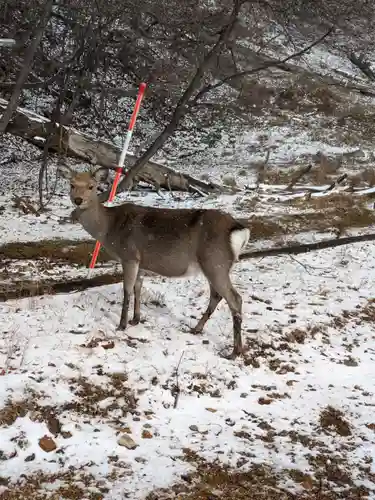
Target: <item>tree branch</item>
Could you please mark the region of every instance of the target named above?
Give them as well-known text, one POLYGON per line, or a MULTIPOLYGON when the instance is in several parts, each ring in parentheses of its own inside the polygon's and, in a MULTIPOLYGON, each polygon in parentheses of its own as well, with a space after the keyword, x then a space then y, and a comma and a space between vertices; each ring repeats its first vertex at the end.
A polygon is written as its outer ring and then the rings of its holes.
POLYGON ((26 52, 22 67, 10 100, 7 108, 3 114, 0 124, 0 136, 4 133, 14 112, 17 108, 20 96, 24 85, 31 69, 35 53, 39 45, 51 15, 54 0, 47 0, 33 39, 26 52))
POLYGON ((335 28, 333 25, 328 31, 316 40, 307 46, 300 50, 282 59, 272 60, 262 65, 252 69, 233 74, 229 76, 224 78, 220 81, 214 84, 207 85, 201 89, 195 97, 193 102, 194 104, 205 94, 221 86, 242 78, 249 75, 254 74, 267 69, 271 67, 276 67, 286 63, 291 60, 302 56, 308 52, 314 47, 321 43, 331 34, 332 34, 335 28))
POLYGON ((177 128, 181 120, 187 112, 187 105, 192 96, 199 87, 205 74, 217 56, 221 52, 228 41, 235 25, 243 2, 242 0, 234 0, 232 12, 227 23, 221 31, 219 38, 211 50, 207 53, 202 62, 198 67, 195 74, 187 88, 179 100, 169 123, 128 172, 126 176, 119 184, 119 191, 127 189, 132 186, 133 181, 137 175, 152 156, 161 148, 171 135, 177 128))

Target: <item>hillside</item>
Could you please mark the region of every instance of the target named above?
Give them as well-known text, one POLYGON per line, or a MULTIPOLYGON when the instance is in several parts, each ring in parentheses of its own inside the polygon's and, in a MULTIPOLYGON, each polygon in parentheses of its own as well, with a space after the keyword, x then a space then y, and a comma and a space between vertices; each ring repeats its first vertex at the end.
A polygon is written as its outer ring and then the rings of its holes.
MULTIPOLYGON (((0 135, 0 376, 0 499, 185 500, 339 500, 375 499, 373 388, 375 320, 373 285, 375 255, 371 241, 302 254, 259 258, 236 263, 231 277, 243 300, 244 356, 233 360, 225 359, 232 345, 231 317, 226 303, 221 303, 200 336, 189 333, 208 302, 208 285, 203 276, 172 280, 158 276, 146 277, 142 288, 141 323, 123 332, 117 331, 122 301, 121 267, 103 251, 91 276, 87 269, 94 243, 82 227, 68 218, 72 208, 67 181, 54 177, 63 152, 48 154, 48 188, 54 192, 44 211, 38 209, 38 173, 43 160, 43 141, 23 140, 14 116, 5 134, 0 135)), ((357 2, 358 12, 349 14, 350 2, 283 3, 271 2, 272 16, 261 1, 250 11, 245 3, 231 41, 201 82, 200 90, 230 76, 234 72, 250 72, 244 79, 233 78, 194 104, 191 97, 188 112, 153 159, 183 173, 226 187, 225 191, 202 196, 196 192, 168 191, 143 182, 134 191, 120 193, 114 203, 130 200, 143 205, 176 208, 221 208, 251 227, 250 251, 374 232, 374 143, 375 89, 372 78, 372 7, 357 2), (300 56, 285 60, 322 38, 335 20, 335 31, 300 56)), ((226 21, 232 1, 171 3, 127 2, 123 4, 82 1, 54 8, 19 100, 19 111, 34 112, 46 126, 57 116, 63 124, 93 138, 120 145, 133 107, 137 86, 142 79, 149 84, 130 149, 141 156, 167 124, 204 53, 211 49, 226 21), (60 62, 70 56, 71 66, 60 62)), ((38 23, 44 3, 17 1, 12 8, 0 10, 0 36, 22 39, 16 49, 0 49, 0 97, 8 102, 32 32, 31 23, 38 23)), ((92 169, 88 162, 70 157, 63 160, 76 169, 92 169)))

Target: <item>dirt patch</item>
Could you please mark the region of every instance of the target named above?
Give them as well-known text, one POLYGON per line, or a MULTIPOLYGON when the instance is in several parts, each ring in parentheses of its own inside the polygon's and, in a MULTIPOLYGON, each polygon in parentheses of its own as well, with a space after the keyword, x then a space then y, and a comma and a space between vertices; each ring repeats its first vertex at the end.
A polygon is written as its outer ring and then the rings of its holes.
POLYGON ((178 498, 190 500, 224 499, 239 500, 291 500, 296 497, 277 486, 280 478, 267 467, 260 465, 253 466, 248 472, 235 472, 217 462, 209 463, 204 460, 191 450, 185 448, 183 459, 196 467, 195 471, 182 476, 183 482, 179 483, 168 489, 159 490, 151 493, 147 496, 145 500, 166 500, 178 498))
MULTIPOLYGON (((253 465, 245 472, 236 471, 216 462, 209 463, 200 457, 193 451, 185 448, 183 458, 194 467, 194 471, 183 475, 180 482, 170 488, 157 490, 147 495, 146 500, 170 500, 174 499, 197 500, 321 500, 354 500, 368 498, 369 492, 363 488, 359 488, 352 484, 342 481, 343 477, 335 476, 333 473, 326 477, 318 477, 296 470, 284 470, 277 473, 270 467, 262 464, 253 465), (301 487, 301 492, 297 493, 288 492, 280 485, 290 478, 301 487), (340 486, 345 486, 341 491, 334 489, 335 478, 340 486)), ((239 466, 244 465, 250 460, 244 455, 239 466)))
POLYGON ((93 417, 110 417, 112 412, 121 410, 121 414, 118 418, 120 422, 130 412, 135 412, 137 401, 132 391, 127 384, 127 374, 119 373, 108 375, 108 383, 102 386, 94 384, 84 377, 69 380, 71 384, 70 388, 77 398, 75 401, 63 404, 60 408, 60 412, 69 411, 73 411, 81 415, 83 414, 93 417), (109 404, 104 404, 107 399, 109 404))
POLYGON ((0 283, 0 301, 4 301, 21 298, 35 296, 44 295, 63 294, 75 291, 82 291, 94 287, 112 284, 120 282, 122 279, 122 274, 118 273, 112 274, 104 274, 91 278, 83 278, 74 280, 60 281, 48 279, 44 281, 22 280, 11 283, 0 283))
POLYGON ((76 396, 75 400, 53 407, 38 402, 44 399, 43 396, 34 391, 28 391, 24 399, 16 401, 9 400, 5 406, 0 410, 0 426, 11 426, 20 417, 25 417, 28 413, 32 421, 45 422, 51 434, 57 435, 61 433, 61 426, 59 421, 60 415, 67 411, 73 411, 82 415, 93 417, 97 416, 110 418, 113 411, 117 414, 121 409, 120 422, 128 413, 136 411, 137 400, 132 389, 127 385, 127 375, 123 373, 115 373, 105 374, 98 366, 98 374, 103 375, 106 379, 102 385, 93 384, 90 380, 84 377, 70 379, 70 390, 76 396), (109 404, 104 404, 107 399, 109 404))
POLYGON ((39 473, 25 477, 21 481, 11 484, 4 478, 0 478, 1 482, 8 487, 1 495, 1 500, 59 500, 63 499, 72 500, 76 500, 84 498, 88 500, 103 500, 105 493, 108 493, 109 488, 101 486, 100 481, 95 480, 92 475, 76 471, 71 471, 67 472, 54 474, 47 474, 39 473), (51 485, 56 482, 62 482, 59 486, 51 491, 51 485), (98 491, 91 491, 94 489, 98 491))
MULTIPOLYGON (((35 242, 16 242, 8 243, 0 247, 0 261, 2 262, 8 259, 15 260, 34 260, 44 258, 49 259, 55 262, 65 262, 81 265, 87 267, 91 258, 95 243, 91 240, 86 240, 82 241, 62 239, 54 239, 52 240, 46 240, 35 242)), ((111 259, 102 247, 96 262, 107 262, 111 259)))
POLYGON ((29 409, 30 401, 17 401, 13 402, 9 400, 4 407, 0 409, 0 426, 10 426, 16 421, 18 417, 23 417, 26 415, 30 408, 29 409))
POLYGON ((333 432, 341 436, 346 437, 352 435, 350 423, 345 419, 343 412, 328 405, 320 414, 320 425, 325 431, 329 433, 333 432))
MULTIPOLYGON (((250 220, 240 219, 241 222, 248 226, 251 230, 251 242, 280 237, 284 238, 290 236, 296 237, 299 233, 314 232, 324 233, 327 232, 334 232, 339 235, 349 229, 366 227, 366 228, 375 224, 375 211, 366 207, 363 200, 359 200, 349 195, 334 194, 329 196, 306 199, 301 197, 289 203, 303 207, 303 212, 270 217, 254 217, 250 220)), ((245 200, 240 203, 244 209, 247 205, 247 201, 245 200)))

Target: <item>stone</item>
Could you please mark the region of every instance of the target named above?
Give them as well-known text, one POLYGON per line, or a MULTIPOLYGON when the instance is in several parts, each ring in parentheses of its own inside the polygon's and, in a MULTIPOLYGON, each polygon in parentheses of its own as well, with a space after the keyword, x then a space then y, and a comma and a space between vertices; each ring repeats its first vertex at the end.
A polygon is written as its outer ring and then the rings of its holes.
POLYGON ((198 426, 194 424, 193 424, 189 426, 189 429, 194 432, 199 432, 198 426))
POLYGON ((55 450, 57 447, 57 446, 54 440, 50 437, 46 435, 39 439, 39 445, 42 450, 48 453, 55 450))
POLYGON ((142 432, 142 438, 145 439, 151 439, 153 436, 151 432, 147 430, 144 429, 142 432))
POLYGON ((126 447, 127 449, 132 450, 136 449, 138 445, 129 435, 125 433, 126 434, 121 435, 117 442, 120 446, 126 447))

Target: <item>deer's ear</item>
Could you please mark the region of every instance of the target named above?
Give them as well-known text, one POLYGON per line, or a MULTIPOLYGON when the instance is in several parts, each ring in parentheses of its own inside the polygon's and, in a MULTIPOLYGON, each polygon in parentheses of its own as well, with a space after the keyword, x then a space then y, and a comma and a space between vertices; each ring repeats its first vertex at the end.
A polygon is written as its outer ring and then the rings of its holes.
POLYGON ((69 180, 73 177, 73 173, 74 173, 70 167, 66 165, 62 164, 60 164, 59 166, 58 164, 57 170, 60 176, 64 178, 69 180))
POLYGON ((103 167, 100 167, 92 173, 93 176, 98 183, 103 182, 105 182, 107 179, 109 174, 109 170, 108 169, 103 167))

